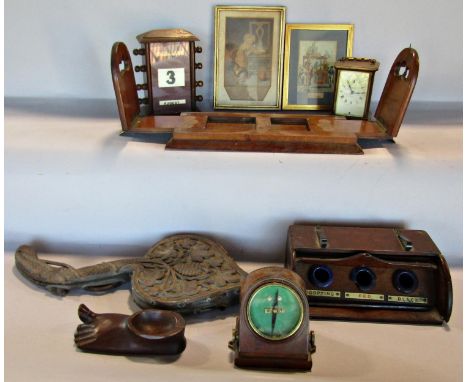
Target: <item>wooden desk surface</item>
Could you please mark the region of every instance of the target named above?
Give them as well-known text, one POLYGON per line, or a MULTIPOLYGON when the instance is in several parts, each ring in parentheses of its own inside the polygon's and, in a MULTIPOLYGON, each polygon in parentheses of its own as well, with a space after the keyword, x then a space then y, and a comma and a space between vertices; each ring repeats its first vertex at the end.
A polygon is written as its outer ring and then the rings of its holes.
MULTIPOLYGON (((462 268, 451 269, 454 286, 454 308, 451 322, 446 326, 424 326, 341 322, 333 321, 311 321, 311 327, 316 333, 317 352, 313 356, 314 365, 311 373, 271 372, 251 371, 234 368, 228 345, 238 308, 234 306, 223 312, 215 311, 187 319, 186 335, 187 347, 180 357, 131 357, 102 355, 83 353, 74 347, 73 334, 78 323, 77 310, 80 303, 84 303, 97 312, 111 312, 130 313, 137 310, 126 288, 121 288, 112 293, 100 296, 84 294, 73 294, 60 299, 24 280, 14 268, 14 258, 10 251, 4 257, 5 275, 5 381, 16 381, 114 381, 211 381, 315 381, 456 381, 462 378, 462 268)), ((111 259, 103 256, 47 255, 52 260, 67 262, 76 267, 111 259)), ((269 264, 251 263, 239 263, 247 272, 269 264)))

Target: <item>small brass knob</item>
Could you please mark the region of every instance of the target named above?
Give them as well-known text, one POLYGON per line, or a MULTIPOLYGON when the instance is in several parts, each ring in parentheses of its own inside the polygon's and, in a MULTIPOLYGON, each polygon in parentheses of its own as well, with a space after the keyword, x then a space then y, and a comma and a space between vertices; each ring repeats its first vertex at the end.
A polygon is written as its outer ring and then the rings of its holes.
POLYGON ((147 70, 147 69, 146 65, 143 65, 139 66, 135 66, 135 71, 138 72, 146 72, 147 70))
POLYGON ((133 50, 133 54, 137 56, 140 55, 145 55, 145 49, 141 48, 142 49, 135 49, 133 50))
POLYGON ((195 48, 195 52, 198 53, 202 53, 202 47, 199 46, 195 48))
POLYGON ((147 98, 140 98, 138 99, 139 103, 140 104, 148 104, 149 99, 147 98))
POLYGON ((146 84, 137 84, 136 86, 137 90, 148 90, 148 85, 146 84))
POLYGON ((204 83, 202 82, 204 81, 196 81, 195 84, 196 87, 202 87, 204 83))
POLYGON ((202 69, 203 66, 202 63, 195 63, 195 69, 202 69))
POLYGON ((202 102, 203 100, 203 96, 199 95, 196 96, 196 101, 198 102, 202 102))

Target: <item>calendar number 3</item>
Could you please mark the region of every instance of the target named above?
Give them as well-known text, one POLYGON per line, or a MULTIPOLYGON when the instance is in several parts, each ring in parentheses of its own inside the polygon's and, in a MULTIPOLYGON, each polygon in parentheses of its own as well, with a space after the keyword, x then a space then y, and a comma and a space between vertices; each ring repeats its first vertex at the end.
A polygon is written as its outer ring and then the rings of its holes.
POLYGON ((167 75, 168 79, 166 81, 167 84, 172 85, 176 82, 175 73, 173 70, 169 70, 168 72, 167 70, 167 75))

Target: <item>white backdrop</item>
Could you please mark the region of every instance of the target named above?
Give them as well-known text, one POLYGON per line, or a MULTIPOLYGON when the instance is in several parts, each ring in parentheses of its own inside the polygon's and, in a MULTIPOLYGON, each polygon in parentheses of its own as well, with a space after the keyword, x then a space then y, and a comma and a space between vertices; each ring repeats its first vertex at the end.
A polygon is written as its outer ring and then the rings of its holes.
MULTIPOLYGON (((458 109, 442 113, 432 102, 462 101, 462 1, 424 0, 313 0, 287 1, 257 0, 254 5, 286 5, 288 23, 355 23, 354 52, 356 56, 376 57, 382 63, 377 76, 373 96, 378 99, 390 66, 399 51, 411 43, 420 52, 421 68, 411 107, 396 143, 368 150, 364 156, 183 152, 164 151, 164 145, 140 142, 117 136, 120 129, 110 75, 110 48, 116 40, 124 41, 130 49, 137 47, 136 35, 149 29, 180 27, 199 35, 202 53, 205 107, 209 106, 212 84, 213 6, 222 2, 210 0, 154 0, 96 1, 45 0, 39 1, 5 0, 5 96, 13 97, 106 98, 102 102, 82 101, 7 100, 5 126, 5 249, 11 250, 21 243, 34 243, 42 250, 76 253, 128 254, 141 253, 155 241, 171 233, 185 231, 207 233, 221 240, 237 258, 257 260, 279 260, 284 252, 287 226, 295 222, 396 225, 427 230, 452 264, 460 264, 462 257, 462 129, 461 114, 458 109), (416 102, 426 112, 417 112, 416 102)), ((232 4, 253 4, 239 0, 232 4)))
POLYGON ((41 250, 55 252, 113 254, 143 254, 152 243, 171 233, 188 231, 207 234, 220 240, 237 259, 279 261, 284 255, 287 227, 295 222, 394 225, 427 231, 452 264, 461 264, 462 254, 462 133, 460 112, 456 110, 440 111, 431 103, 431 110, 409 112, 395 144, 386 143, 379 147, 366 149, 364 155, 331 155, 181 151, 164 150, 164 145, 119 137, 120 123, 115 112, 115 101, 86 102, 14 100, 6 103, 5 160, 5 228, 6 250, 12 250, 22 243, 34 243, 41 250))
POLYGON ((116 41, 124 41, 130 49, 137 47, 136 35, 151 29, 168 28, 184 28, 197 35, 205 52, 199 57, 204 66, 200 78, 206 83, 203 92, 206 108, 212 98, 213 58, 213 6, 220 4, 287 5, 286 23, 355 23, 354 56, 376 57, 382 64, 376 78, 373 99, 379 98, 390 66, 399 51, 410 44, 419 51, 421 63, 419 82, 412 99, 423 101, 462 101, 462 0, 313 0, 286 1, 268 0, 226 2, 219 0, 81 0, 5 0, 5 96, 104 98, 114 98, 110 77, 109 60, 111 45, 116 41))

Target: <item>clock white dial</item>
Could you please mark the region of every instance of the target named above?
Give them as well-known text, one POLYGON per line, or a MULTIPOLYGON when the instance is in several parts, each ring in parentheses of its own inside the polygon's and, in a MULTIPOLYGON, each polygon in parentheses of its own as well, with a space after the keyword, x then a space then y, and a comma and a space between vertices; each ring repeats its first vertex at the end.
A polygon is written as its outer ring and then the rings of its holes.
POLYGON ((358 117, 364 117, 369 82, 370 76, 368 72, 351 71, 347 70, 341 70, 339 74, 335 106, 335 114, 338 115, 358 117))

